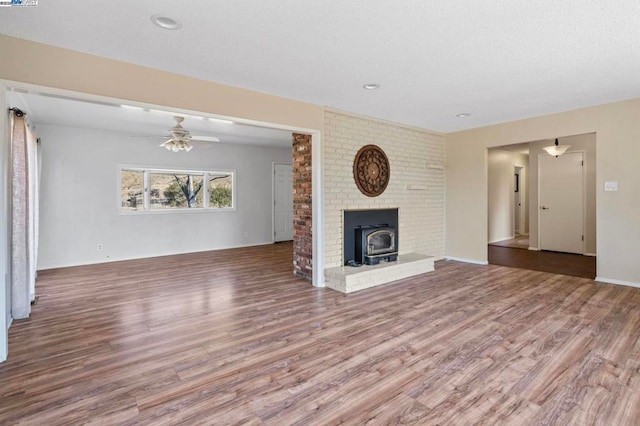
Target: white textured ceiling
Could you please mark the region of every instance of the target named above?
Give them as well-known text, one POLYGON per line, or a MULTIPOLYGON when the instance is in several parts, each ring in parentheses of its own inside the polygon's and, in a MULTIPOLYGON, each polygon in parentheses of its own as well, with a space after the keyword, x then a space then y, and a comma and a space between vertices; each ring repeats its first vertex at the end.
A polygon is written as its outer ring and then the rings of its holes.
POLYGON ((42 42, 205 79, 440 131, 452 131, 640 96, 640 2, 636 0, 457 0, 453 1, 401 0, 194 0, 186 1, 152 0, 87 2, 74 0, 40 0, 37 8, 3 8, 0 12, 0 33, 42 42), (165 31, 150 24, 150 15, 161 13, 182 21, 184 27, 177 31, 165 31), (364 91, 361 86, 371 81, 383 85, 378 91, 364 91), (456 113, 471 112, 470 118, 458 119, 456 113))

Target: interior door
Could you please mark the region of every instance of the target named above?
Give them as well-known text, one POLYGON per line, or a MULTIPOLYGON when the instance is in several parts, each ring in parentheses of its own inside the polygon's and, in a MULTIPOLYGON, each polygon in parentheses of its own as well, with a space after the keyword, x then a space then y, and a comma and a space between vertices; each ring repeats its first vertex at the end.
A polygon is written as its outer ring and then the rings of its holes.
POLYGON ((522 168, 517 166, 514 169, 514 176, 515 180, 514 185, 515 186, 514 191, 514 235, 524 234, 524 229, 521 225, 521 191, 520 185, 521 179, 520 173, 522 168))
POLYGON ((583 153, 567 153, 557 157, 546 154, 539 155, 539 219, 540 249, 547 250, 584 254, 583 228, 583 153))
POLYGON ((273 184, 274 190, 274 207, 273 211, 274 225, 274 241, 288 241, 293 239, 293 173, 291 164, 274 164, 274 180, 273 184))

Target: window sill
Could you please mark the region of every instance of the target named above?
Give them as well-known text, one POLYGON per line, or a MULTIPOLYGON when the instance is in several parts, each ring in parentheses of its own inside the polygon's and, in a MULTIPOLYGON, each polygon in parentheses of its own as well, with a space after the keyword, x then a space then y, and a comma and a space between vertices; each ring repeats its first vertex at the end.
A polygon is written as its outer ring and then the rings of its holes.
POLYGON ((234 207, 230 208, 192 208, 172 209, 160 210, 162 209, 130 211, 124 210, 118 210, 118 215, 130 216, 133 215, 146 215, 169 214, 185 214, 204 213, 206 214, 211 213, 234 212, 238 209, 234 207))

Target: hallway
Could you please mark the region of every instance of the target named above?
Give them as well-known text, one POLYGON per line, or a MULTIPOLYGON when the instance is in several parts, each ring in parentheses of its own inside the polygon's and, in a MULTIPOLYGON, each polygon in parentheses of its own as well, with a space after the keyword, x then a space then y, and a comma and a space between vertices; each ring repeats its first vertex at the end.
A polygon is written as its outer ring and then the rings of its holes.
POLYGON ((514 238, 506 239, 507 240, 497 241, 489 244, 495 246, 515 248, 525 249, 525 250, 529 248, 529 235, 516 235, 514 238))
POLYGON ((594 279, 596 276, 596 257, 565 253, 546 251, 540 251, 524 250, 520 248, 498 246, 491 243, 488 247, 488 258, 489 264, 514 267, 519 268, 553 273, 594 279))

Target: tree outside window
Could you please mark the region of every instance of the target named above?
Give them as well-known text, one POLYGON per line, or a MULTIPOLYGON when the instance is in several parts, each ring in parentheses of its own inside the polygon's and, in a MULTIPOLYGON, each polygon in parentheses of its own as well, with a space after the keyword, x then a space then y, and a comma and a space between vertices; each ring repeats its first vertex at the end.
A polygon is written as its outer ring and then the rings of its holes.
POLYGON ((156 210, 201 209, 219 210, 234 208, 234 172, 205 172, 162 170, 156 169, 136 169, 122 168, 121 173, 121 209, 127 211, 156 210))

